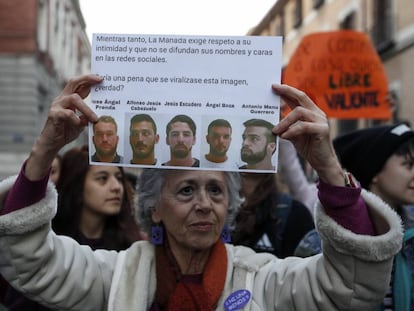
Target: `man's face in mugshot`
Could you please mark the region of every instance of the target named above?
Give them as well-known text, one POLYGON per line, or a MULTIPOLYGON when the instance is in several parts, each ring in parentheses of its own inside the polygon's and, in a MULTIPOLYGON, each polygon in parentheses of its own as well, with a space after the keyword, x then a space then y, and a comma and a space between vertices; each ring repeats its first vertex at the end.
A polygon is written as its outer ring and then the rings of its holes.
POLYGON ((245 130, 242 137, 243 141, 241 151, 241 160, 249 164, 254 164, 258 163, 263 160, 266 156, 268 151, 268 144, 266 136, 268 130, 264 127, 252 126, 248 126, 245 130))
POLYGON ((195 137, 193 134, 191 129, 187 123, 181 122, 176 122, 171 124, 171 128, 166 140, 167 145, 169 145, 173 156, 177 158, 185 158, 191 153, 192 147, 195 143, 195 137))
POLYGON ((229 127, 221 126, 213 126, 206 137, 207 141, 210 146, 210 154, 214 155, 215 156, 225 156, 230 146, 231 140, 231 130, 229 127))
POLYGON ((96 123, 94 129, 93 141, 96 151, 98 155, 108 156, 115 155, 119 138, 117 135, 116 128, 115 124, 109 122, 105 122, 99 121, 101 122, 96 123))
POLYGON ((159 140, 159 135, 154 133, 153 123, 146 121, 137 122, 132 124, 130 130, 130 143, 133 153, 133 157, 136 159, 144 159, 151 155, 154 151, 155 145, 159 140))

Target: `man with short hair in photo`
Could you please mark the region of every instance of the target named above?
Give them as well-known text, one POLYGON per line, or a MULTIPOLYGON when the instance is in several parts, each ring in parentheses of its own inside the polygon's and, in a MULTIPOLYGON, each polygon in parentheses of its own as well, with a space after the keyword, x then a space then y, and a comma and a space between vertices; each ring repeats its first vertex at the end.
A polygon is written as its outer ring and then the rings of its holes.
POLYGON ((159 140, 159 136, 157 133, 157 128, 156 124, 154 120, 150 115, 146 114, 136 114, 131 118, 130 123, 130 133, 129 140, 132 151, 132 159, 130 162, 131 164, 152 165, 156 165, 157 161, 155 154, 155 144, 157 144, 159 140))
POLYGON ((121 163, 123 160, 121 156, 117 154, 117 148, 119 137, 117 134, 117 124, 114 118, 105 114, 104 116, 100 116, 97 122, 93 124, 93 135, 92 140, 95 148, 95 152, 92 156, 91 160, 94 162, 121 163))
POLYGON ((264 119, 251 119, 244 122, 245 129, 242 137, 243 139, 241 151, 241 158, 246 164, 240 167, 240 169, 265 170, 274 170, 275 168, 272 162, 272 157, 276 149, 276 138, 272 131, 274 125, 264 119))
POLYGON ((231 142, 232 138, 232 126, 227 120, 223 119, 214 119, 208 126, 207 131, 206 140, 209 146, 209 153, 204 155, 204 156, 201 160, 201 167, 214 168, 231 168, 236 169, 238 168, 236 162, 231 162, 228 157, 227 153, 230 147, 231 142))
POLYGON ((170 147, 170 160, 162 164, 166 166, 180 166, 199 167, 200 163, 198 159, 192 157, 192 148, 196 141, 196 124, 189 116, 185 115, 177 115, 171 119, 167 125, 166 130, 166 142, 170 147))

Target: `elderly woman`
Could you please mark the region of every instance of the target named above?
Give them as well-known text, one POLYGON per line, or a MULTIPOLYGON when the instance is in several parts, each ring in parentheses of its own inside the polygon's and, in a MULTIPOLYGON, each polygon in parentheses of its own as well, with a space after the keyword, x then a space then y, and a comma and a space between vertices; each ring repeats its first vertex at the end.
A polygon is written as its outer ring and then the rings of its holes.
POLYGON ((319 203, 316 217, 317 227, 323 240, 323 254, 307 258, 293 258, 279 259, 269 254, 256 254, 249 248, 225 244, 220 240, 226 228, 232 226, 232 219, 240 204, 238 175, 234 173, 222 172, 163 170, 144 170, 138 185, 138 216, 153 241, 138 241, 125 251, 93 251, 69 238, 55 235, 50 229, 50 222, 55 212, 56 194, 53 187, 47 184, 50 166, 59 149, 75 138, 89 122, 96 122, 97 117, 83 101, 88 94, 91 86, 102 81, 98 76, 88 75, 71 80, 52 104, 45 126, 34 146, 18 177, 13 177, 0 183, 0 271, 6 280, 29 297, 51 308, 65 310, 323 310, 370 310, 381 301, 388 284, 394 255, 401 248, 402 230, 399 218, 389 207, 373 195, 360 189, 351 176, 343 171, 335 155, 329 135, 328 121, 322 111, 302 92, 286 85, 274 85, 272 89, 285 100, 292 110, 273 130, 274 134, 293 142, 296 148, 319 174, 319 203))

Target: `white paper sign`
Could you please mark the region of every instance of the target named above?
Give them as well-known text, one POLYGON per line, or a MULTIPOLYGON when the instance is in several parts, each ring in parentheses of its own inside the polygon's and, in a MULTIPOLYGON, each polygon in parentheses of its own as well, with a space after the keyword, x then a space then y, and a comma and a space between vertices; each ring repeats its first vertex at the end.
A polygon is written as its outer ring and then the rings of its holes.
POLYGON ((128 167, 156 167, 163 168, 268 172, 277 172, 277 140, 268 130, 279 122, 279 97, 272 92, 271 84, 281 82, 282 37, 244 36, 198 36, 107 34, 94 34, 92 48, 92 72, 104 77, 104 81, 91 89, 91 107, 103 120, 89 127, 91 165, 109 162, 128 167))

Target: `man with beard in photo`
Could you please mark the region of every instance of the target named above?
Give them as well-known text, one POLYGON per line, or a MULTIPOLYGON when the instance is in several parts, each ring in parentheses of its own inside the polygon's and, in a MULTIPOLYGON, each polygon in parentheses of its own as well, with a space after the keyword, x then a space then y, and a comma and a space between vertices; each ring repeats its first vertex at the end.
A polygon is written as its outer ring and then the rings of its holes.
POLYGON ((240 167, 240 169, 265 170, 276 170, 272 162, 272 156, 276 150, 276 137, 272 133, 273 125, 268 121, 261 119, 251 119, 244 122, 245 129, 242 138, 243 139, 241 151, 241 160, 247 164, 240 167))
POLYGON ((117 124, 114 118, 110 116, 105 115, 100 117, 97 122, 93 124, 93 135, 92 140, 95 148, 95 152, 92 156, 91 160, 95 162, 120 163, 123 161, 122 157, 117 154, 117 148, 119 137, 117 134, 117 124))
POLYGON ((192 157, 192 147, 196 141, 196 124, 191 118, 186 115, 177 115, 169 121, 166 127, 166 144, 170 146, 170 160, 162 164, 166 166, 180 166, 199 167, 200 163, 198 159, 192 157))
POLYGON ((130 123, 130 135, 129 139, 132 152, 132 160, 129 162, 132 164, 151 165, 155 165, 157 163, 157 159, 155 157, 155 144, 157 144, 159 140, 159 136, 157 133, 157 128, 155 122, 151 116, 147 114, 136 114, 131 118, 130 123))

